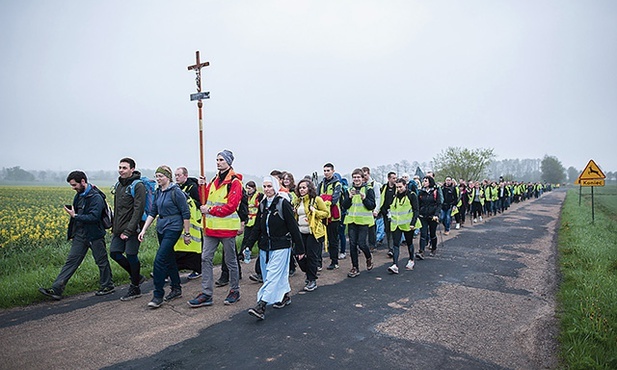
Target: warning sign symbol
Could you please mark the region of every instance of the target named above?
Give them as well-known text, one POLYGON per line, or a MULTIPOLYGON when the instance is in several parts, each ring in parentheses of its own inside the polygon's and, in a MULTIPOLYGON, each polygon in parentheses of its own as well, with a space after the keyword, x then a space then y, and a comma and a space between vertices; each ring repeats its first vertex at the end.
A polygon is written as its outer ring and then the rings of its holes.
POLYGON ((579 184, 583 180, 603 180, 607 177, 605 175, 598 165, 592 160, 590 160, 585 168, 579 176, 576 183, 579 184))

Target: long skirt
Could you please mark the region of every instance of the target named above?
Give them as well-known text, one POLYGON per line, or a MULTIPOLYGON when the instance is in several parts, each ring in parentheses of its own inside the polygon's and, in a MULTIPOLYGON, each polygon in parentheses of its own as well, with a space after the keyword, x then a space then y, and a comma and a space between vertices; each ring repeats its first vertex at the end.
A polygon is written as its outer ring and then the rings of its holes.
POLYGON ((291 291, 289 280, 289 264, 291 253, 291 247, 286 249, 274 250, 267 252, 260 249, 260 261, 263 283, 257 294, 257 301, 263 301, 270 304, 281 302, 285 294, 291 291))

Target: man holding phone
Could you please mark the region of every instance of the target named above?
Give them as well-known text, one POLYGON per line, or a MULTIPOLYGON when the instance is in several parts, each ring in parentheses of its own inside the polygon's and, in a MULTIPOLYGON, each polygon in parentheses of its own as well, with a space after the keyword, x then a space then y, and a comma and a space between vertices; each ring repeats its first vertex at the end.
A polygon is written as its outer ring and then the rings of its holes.
POLYGON ((104 238, 106 233, 102 221, 102 213, 105 206, 104 195, 99 189, 88 183, 86 174, 81 171, 73 171, 67 176, 67 181, 76 192, 72 205, 65 205, 64 209, 70 216, 68 231, 69 239, 73 241, 65 263, 56 279, 50 288, 38 288, 41 293, 56 300, 60 300, 65 287, 68 282, 82 262, 88 250, 92 249, 92 254, 100 272, 100 289, 94 294, 100 296, 109 294, 114 292, 114 286, 104 238))

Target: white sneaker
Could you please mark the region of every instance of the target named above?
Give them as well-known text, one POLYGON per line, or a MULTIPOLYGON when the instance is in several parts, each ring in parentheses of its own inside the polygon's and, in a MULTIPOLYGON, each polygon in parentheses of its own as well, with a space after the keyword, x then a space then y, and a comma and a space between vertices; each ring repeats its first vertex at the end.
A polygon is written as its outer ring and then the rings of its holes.
POLYGON ((391 265, 393 266, 388 267, 388 271, 391 273, 396 274, 400 273, 399 272, 398 268, 396 264, 391 265))
POLYGON ((346 258, 346 254, 344 253, 340 253, 338 257, 339 260, 344 259, 346 258))
POLYGON ((458 229, 456 230, 460 229, 460 224, 458 223, 456 223, 455 229, 458 229))
POLYGON ((479 218, 479 221, 483 221, 483 219, 481 215, 479 218))
POLYGON ((415 262, 413 260, 409 260, 406 266, 406 270, 413 270, 414 266, 415 266, 415 262))
POLYGON ((477 218, 474 218, 473 221, 473 223, 477 223, 478 222, 477 218))

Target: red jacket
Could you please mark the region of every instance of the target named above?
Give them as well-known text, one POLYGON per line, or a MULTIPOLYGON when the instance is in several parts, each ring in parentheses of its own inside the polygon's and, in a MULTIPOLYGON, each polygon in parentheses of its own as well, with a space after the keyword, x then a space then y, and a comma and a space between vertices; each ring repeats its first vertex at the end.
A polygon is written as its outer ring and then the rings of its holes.
MULTIPOLYGON (((218 174, 208 185, 200 185, 200 192, 201 204, 206 204, 211 186, 215 186, 215 189, 219 189, 223 186, 227 187, 230 184, 227 196, 227 202, 225 205, 212 207, 209 211, 210 215, 217 217, 225 217, 237 211, 237 210, 242 198, 242 193, 243 187, 242 182, 242 175, 237 173, 231 168, 223 181, 221 181, 218 174)), ((221 238, 237 237, 237 230, 221 230, 206 228, 205 233, 206 236, 221 238)))

